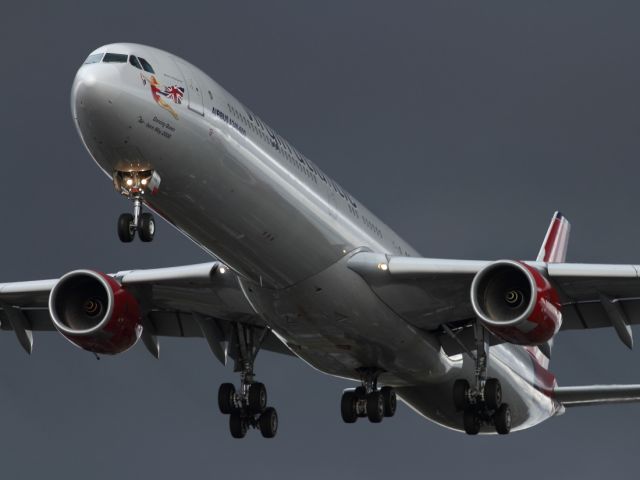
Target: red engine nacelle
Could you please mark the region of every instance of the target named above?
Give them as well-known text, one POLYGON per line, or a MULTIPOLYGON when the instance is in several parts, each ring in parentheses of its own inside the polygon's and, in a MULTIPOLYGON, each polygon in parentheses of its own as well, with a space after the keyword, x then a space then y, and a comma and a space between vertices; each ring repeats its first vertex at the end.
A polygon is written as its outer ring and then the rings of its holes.
POLYGON ((522 262, 502 260, 490 264, 476 274, 471 287, 471 298, 473 309, 486 328, 506 342, 523 345, 540 345, 550 340, 561 327, 562 317, 557 293, 546 278, 536 269, 522 262))
POLYGON ((104 274, 88 270, 78 270, 65 274, 52 289, 49 299, 49 310, 55 326, 59 332, 75 345, 89 351, 102 354, 117 354, 129 349, 137 342, 142 332, 140 309, 137 300, 114 279, 104 274))

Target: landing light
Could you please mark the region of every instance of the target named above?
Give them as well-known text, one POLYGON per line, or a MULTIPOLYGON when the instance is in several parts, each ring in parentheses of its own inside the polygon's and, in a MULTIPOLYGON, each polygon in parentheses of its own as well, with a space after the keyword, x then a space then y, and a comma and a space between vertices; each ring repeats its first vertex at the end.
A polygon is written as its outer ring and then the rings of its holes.
POLYGON ((142 179, 141 182, 142 185, 146 185, 147 183, 147 179, 142 179))
POLYGON ((127 186, 132 186, 133 184, 133 179, 131 178, 127 178, 126 181, 127 186))
POLYGON ((218 270, 220 274, 225 274, 227 270, 226 267, 222 266, 218 268, 218 270))
POLYGON ((384 263, 380 263, 379 265, 378 263, 378 269, 380 269, 382 271, 387 271, 388 269, 388 264, 384 263))

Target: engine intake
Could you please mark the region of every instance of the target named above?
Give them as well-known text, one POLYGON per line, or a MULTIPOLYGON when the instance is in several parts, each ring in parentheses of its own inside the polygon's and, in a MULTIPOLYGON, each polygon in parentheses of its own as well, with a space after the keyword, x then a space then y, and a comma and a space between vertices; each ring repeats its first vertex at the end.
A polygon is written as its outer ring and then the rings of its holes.
POLYGON ((524 263, 510 260, 501 260, 490 264, 476 274, 471 287, 471 301, 475 313, 489 331, 508 342, 523 345, 540 345, 551 339, 560 328, 562 321, 560 306, 557 293, 546 278, 536 269, 524 263))
POLYGON ((65 274, 52 289, 49 299, 49 311, 56 329, 76 346, 92 352, 103 354, 116 354, 125 351, 136 343, 142 331, 139 305, 135 297, 112 278, 101 273, 89 270, 78 270, 65 274))

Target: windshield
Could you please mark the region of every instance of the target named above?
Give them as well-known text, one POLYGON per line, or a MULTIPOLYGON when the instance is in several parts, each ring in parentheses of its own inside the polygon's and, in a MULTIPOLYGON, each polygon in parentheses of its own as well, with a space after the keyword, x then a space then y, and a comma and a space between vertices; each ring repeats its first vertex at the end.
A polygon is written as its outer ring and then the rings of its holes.
POLYGON ((128 56, 124 54, 108 53, 106 53, 102 61, 106 63, 125 63, 127 62, 128 56))
POLYGON ((85 64, 97 63, 101 61, 103 54, 104 53, 95 53, 97 54, 92 54, 88 56, 84 63, 85 64))

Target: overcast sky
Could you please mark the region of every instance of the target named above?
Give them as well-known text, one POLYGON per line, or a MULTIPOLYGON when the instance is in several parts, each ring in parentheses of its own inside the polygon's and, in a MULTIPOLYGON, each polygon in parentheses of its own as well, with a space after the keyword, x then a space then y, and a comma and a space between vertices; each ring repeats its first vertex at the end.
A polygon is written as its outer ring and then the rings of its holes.
MULTIPOLYGON (((85 152, 70 120, 69 93, 75 72, 90 51, 107 42, 132 41, 167 49, 199 66, 264 119, 427 257, 465 258, 534 258, 553 211, 560 208, 573 224, 568 261, 640 263, 640 63, 638 59, 640 5, 636 2, 402 1, 127 2, 114 0, 107 2, 9 2, 0 15, 2 89, 0 203, 0 281, 55 277, 78 267, 111 271, 206 261, 206 255, 162 221, 153 244, 120 244, 115 233, 116 216, 130 208, 85 152)), ((620 478, 637 469, 640 405, 575 409, 530 430, 505 437, 470 437, 438 427, 401 405, 396 416, 379 424, 344 425, 339 414, 340 392, 348 383, 323 375, 297 359, 261 352, 257 365, 258 378, 268 384, 271 403, 278 408, 281 424, 277 439, 268 442, 254 431, 243 441, 230 439, 226 417, 217 412, 218 383, 238 380, 229 369, 218 365, 202 340, 163 340, 161 361, 152 358, 141 344, 123 355, 98 361, 54 333, 37 335, 33 356, 24 355, 12 333, 0 335, 0 471, 3 478, 207 478, 234 475, 244 478, 458 478, 472 474, 494 478, 620 478)), ((562 385, 640 381, 640 353, 627 351, 612 331, 560 334, 551 366, 562 385)))

